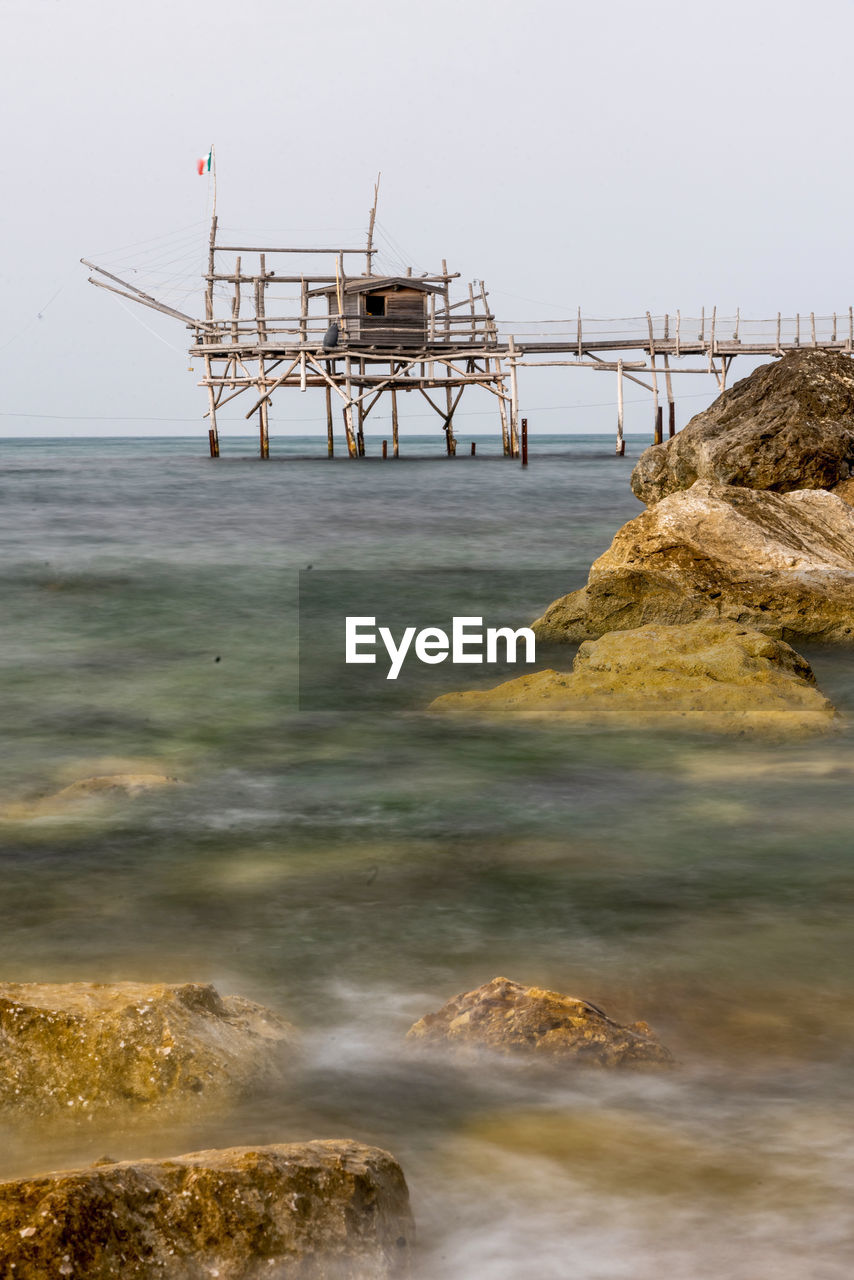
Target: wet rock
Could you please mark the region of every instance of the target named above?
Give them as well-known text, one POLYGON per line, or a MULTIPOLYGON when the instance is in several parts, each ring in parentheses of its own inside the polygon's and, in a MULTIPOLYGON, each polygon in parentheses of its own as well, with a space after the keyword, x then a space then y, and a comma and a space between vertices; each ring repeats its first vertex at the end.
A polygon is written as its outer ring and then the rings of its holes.
POLYGON ((846 355, 803 349, 761 367, 727 391, 668 442, 646 449, 632 473, 632 490, 641 501, 651 504, 698 481, 782 492, 804 489, 828 489, 854 475, 854 365, 846 355))
POLYGON ((698 482, 689 489, 672 494, 620 528, 608 550, 592 565, 587 586, 554 602, 533 627, 540 640, 575 642, 651 623, 679 624, 701 619, 725 618, 793 643, 812 641, 854 644, 854 510, 837 495, 814 489, 782 494, 698 482))
POLYGON ((105 1165, 0 1184, 0 1256, 3 1276, 22 1280, 73 1277, 89 1280, 258 1280, 262 1277, 298 1277, 302 1280, 390 1280, 409 1276, 414 1234, 407 1187, 399 1164, 385 1151, 348 1141, 318 1142, 205 1151, 162 1161, 145 1160, 105 1165))
POLYGON ((439 712, 548 722, 614 724, 627 727, 674 727, 718 732, 761 733, 784 736, 827 731, 839 720, 831 703, 817 690, 810 665, 787 644, 727 621, 701 622, 675 626, 657 625, 610 633, 581 645, 571 673, 548 670, 524 675, 490 690, 445 695, 435 700, 431 709, 439 712))
POLYGON ((435 1013, 427 1014, 410 1028, 407 1039, 426 1045, 445 1045, 472 1050, 486 1048, 507 1055, 528 1055, 546 1063, 570 1061, 597 1066, 620 1067, 650 1064, 667 1065, 673 1059, 644 1021, 623 1027, 589 1002, 548 990, 523 985, 501 976, 483 986, 455 997, 435 1013))
POLYGON ((156 985, 129 983, 0 984, 0 1104, 6 1111, 48 1116, 52 1113, 89 1115, 109 1108, 173 1107, 181 1111, 273 1082, 297 1053, 296 1030, 273 1012, 240 997, 221 997, 212 986, 200 984, 156 985))
POLYGON ((39 818, 69 816, 91 807, 92 802, 125 797, 134 798, 144 793, 166 787, 173 787, 180 784, 178 779, 154 773, 121 773, 80 779, 54 793, 28 801, 12 803, 0 808, 0 818, 25 821, 39 818))

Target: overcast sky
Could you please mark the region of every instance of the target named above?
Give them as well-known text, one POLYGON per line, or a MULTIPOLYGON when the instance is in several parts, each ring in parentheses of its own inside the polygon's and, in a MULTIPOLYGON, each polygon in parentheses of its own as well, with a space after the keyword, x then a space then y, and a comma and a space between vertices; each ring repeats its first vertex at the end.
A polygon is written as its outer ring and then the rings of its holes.
MULTIPOLYGON (((217 145, 220 223, 238 232, 309 244, 331 236, 361 243, 377 171, 382 170, 379 246, 421 269, 436 269, 443 258, 466 279, 484 278, 500 319, 609 316, 718 307, 719 313, 845 312, 854 299, 848 242, 854 180, 850 151, 852 0, 763 0, 584 4, 566 0, 372 0, 368 3, 279 0, 143 0, 0 0, 3 29, 3 223, 0 431, 2 435, 201 433, 207 398, 188 369, 184 328, 90 287, 79 257, 151 271, 197 314, 211 184, 194 169, 197 157, 217 145)), ((522 405, 535 429, 613 429, 614 375, 522 373, 522 405)), ((273 431, 326 429, 314 396, 291 393, 276 400, 273 431)), ((711 378, 686 378, 679 385, 681 423, 714 395, 711 378)), ((652 411, 630 395, 627 429, 648 430, 652 411)), ((472 397, 464 433, 489 427, 488 405, 472 397)), ((410 427, 436 429, 412 407, 410 427)), ((242 429, 224 410, 223 432, 242 429)))

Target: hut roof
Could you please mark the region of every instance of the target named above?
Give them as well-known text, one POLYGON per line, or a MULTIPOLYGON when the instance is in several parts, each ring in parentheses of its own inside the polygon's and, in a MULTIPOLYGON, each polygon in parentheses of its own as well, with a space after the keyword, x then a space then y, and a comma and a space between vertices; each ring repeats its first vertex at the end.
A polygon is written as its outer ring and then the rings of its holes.
MULTIPOLYGON (((426 293, 442 293, 443 286, 434 284, 417 277, 396 276, 388 277, 371 276, 345 280, 342 286, 342 291, 347 294, 355 294, 379 290, 398 289, 412 289, 426 293)), ((338 285, 333 284, 311 291, 316 294, 335 293, 338 285)))

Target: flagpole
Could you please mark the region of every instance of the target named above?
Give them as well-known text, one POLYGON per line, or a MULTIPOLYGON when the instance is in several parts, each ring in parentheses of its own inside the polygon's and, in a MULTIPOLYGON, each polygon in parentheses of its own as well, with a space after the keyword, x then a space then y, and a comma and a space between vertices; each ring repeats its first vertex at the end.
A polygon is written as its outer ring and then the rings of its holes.
POLYGON ((212 217, 216 217, 217 189, 216 164, 215 149, 212 143, 211 148, 212 171, 213 177, 213 202, 212 217))

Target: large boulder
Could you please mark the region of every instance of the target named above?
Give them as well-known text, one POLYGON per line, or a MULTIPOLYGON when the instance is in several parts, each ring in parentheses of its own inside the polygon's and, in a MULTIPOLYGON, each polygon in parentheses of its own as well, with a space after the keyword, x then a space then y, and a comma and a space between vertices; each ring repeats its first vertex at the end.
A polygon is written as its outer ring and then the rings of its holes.
POLYGON ((296 1052, 297 1031, 273 1012, 240 997, 221 997, 212 986, 202 984, 158 985, 126 983, 0 984, 0 1105, 5 1110, 47 1116, 53 1113, 90 1115, 108 1108, 203 1105, 275 1081, 296 1052))
POLYGON ((534 987, 528 987, 504 977, 497 977, 483 986, 452 998, 437 1013, 427 1014, 411 1027, 406 1038, 420 1045, 445 1045, 471 1051, 485 1048, 506 1055, 525 1055, 543 1062, 563 1063, 569 1061, 596 1066, 617 1067, 670 1064, 672 1056, 643 1021, 622 1027, 589 1001, 534 987))
POLYGON ((816 688, 810 665, 787 644, 728 621, 704 621, 674 626, 654 625, 604 635, 601 639, 581 644, 571 673, 547 670, 526 674, 490 690, 442 695, 431 704, 434 711, 491 718, 541 721, 558 724, 583 722, 635 727, 671 727, 727 732, 787 735, 827 731, 837 719, 834 707, 816 688))
POLYGON ((351 1141, 316 1142, 207 1151, 163 1160, 109 1164, 0 1184, 0 1254, 3 1276, 23 1280, 71 1277, 93 1280, 259 1280, 272 1277, 305 1280, 390 1280, 409 1276, 414 1233, 407 1188, 400 1166, 387 1152, 351 1141))
POLYGON ((846 355, 813 350, 792 351, 773 363, 763 366, 722 394, 709 408, 695 417, 673 439, 645 450, 631 476, 632 491, 649 505, 676 491, 688 488, 697 480, 781 492, 803 489, 829 489, 854 475, 854 362, 846 355))
POLYGON ((817 489, 781 494, 698 482, 689 489, 672 494, 620 528, 608 550, 592 564, 587 586, 554 602, 533 626, 540 640, 574 642, 652 623, 678 624, 705 618, 725 618, 793 643, 808 641, 854 644, 854 509, 838 496, 817 489))

